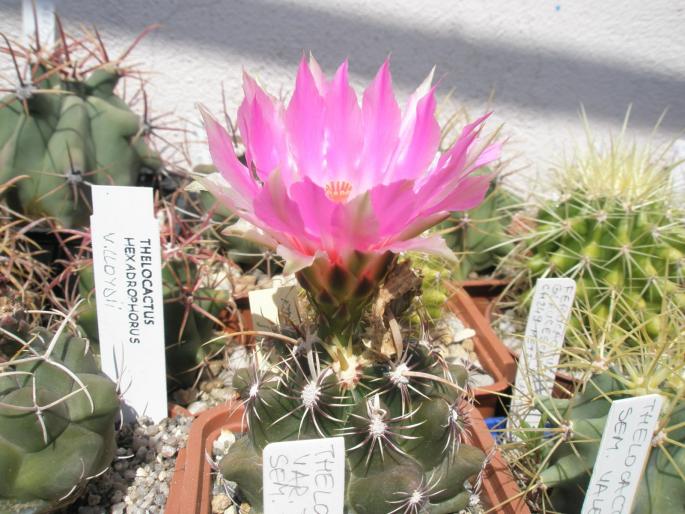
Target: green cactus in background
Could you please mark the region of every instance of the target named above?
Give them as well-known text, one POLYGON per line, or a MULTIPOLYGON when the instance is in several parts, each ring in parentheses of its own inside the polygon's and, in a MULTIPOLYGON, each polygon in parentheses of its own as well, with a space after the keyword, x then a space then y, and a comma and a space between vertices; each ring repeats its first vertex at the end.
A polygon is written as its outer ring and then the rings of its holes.
POLYGON ((634 309, 657 314, 665 297, 673 299, 685 309, 684 281, 685 277, 685 227, 682 222, 685 210, 674 203, 669 171, 674 164, 664 160, 665 150, 628 143, 623 132, 604 149, 598 149, 588 133, 588 148, 559 172, 560 200, 541 201, 536 219, 526 224, 534 228, 518 237, 517 248, 502 266, 515 268, 530 288, 538 277, 566 276, 574 278, 578 286, 577 298, 588 305, 595 313, 607 316, 612 291, 622 293, 634 309))
POLYGON ((5 338, 1 343, 5 354, 11 355, 10 360, 0 363, 0 512, 31 514, 50 512, 66 505, 78 497, 89 479, 96 476, 109 467, 115 452, 115 420, 120 406, 115 384, 100 371, 86 340, 69 332, 69 317, 66 317, 55 331, 45 329, 8 331, 22 324, 0 326, 5 338), (8 351, 7 346, 14 346, 13 351, 8 351))
MULTIPOLYGON (((217 340, 219 330, 224 323, 220 318, 231 302, 231 294, 229 290, 218 289, 208 281, 205 274, 211 272, 209 268, 186 261, 166 261, 162 270, 167 376, 169 388, 188 387, 195 383, 207 360, 224 345, 217 340)), ((79 274, 79 285, 82 297, 88 300, 79 310, 78 315, 79 324, 94 344, 99 343, 97 324, 96 304, 93 292, 94 284, 92 264, 88 264, 79 274)))
POLYGON ((146 143, 146 129, 141 120, 114 91, 120 79, 128 73, 120 64, 120 60, 110 60, 99 38, 88 34, 81 39, 69 38, 62 33, 62 40, 50 54, 42 49, 17 51, 5 38, 7 47, 2 50, 11 56, 16 68, 17 82, 14 92, 0 99, 0 184, 21 177, 4 193, 8 204, 17 211, 31 217, 55 217, 64 227, 86 226, 90 212, 88 184, 121 185, 136 185, 142 172, 155 173, 163 166, 159 154, 146 143), (30 78, 23 78, 19 68, 18 58, 24 58, 30 71, 30 78))
POLYGON ((513 248, 512 236, 509 232, 514 214, 521 203, 520 199, 494 180, 485 199, 478 207, 465 212, 455 212, 445 221, 438 226, 448 245, 455 253, 459 259, 459 265, 454 267, 454 278, 460 280, 471 278, 474 274, 478 276, 489 275, 498 267, 500 260, 509 254, 513 248))
MULTIPOLYGON (((449 291, 444 281, 454 280, 456 273, 453 268, 453 264, 439 257, 430 256, 415 254, 411 254, 407 259, 411 259, 414 268, 418 273, 421 278, 421 290, 420 301, 430 321, 437 321, 442 317, 445 304, 449 296, 449 291)), ((409 311, 412 322, 418 324, 422 321, 419 316, 419 310, 413 309, 409 311)))
MULTIPOLYGON (((297 327, 297 334, 310 334, 299 338, 287 327, 281 335, 268 337, 253 360, 253 365, 236 372, 233 384, 243 403, 248 436, 236 441, 220 464, 224 478, 237 483, 239 496, 249 502, 254 512, 262 512, 262 450, 270 442, 340 436, 345 437, 347 474, 346 505, 348 512, 360 514, 399 513, 454 513, 467 507, 471 498, 469 480, 484 467, 485 456, 481 450, 468 444, 469 410, 466 368, 447 364, 436 347, 427 341, 402 336, 397 322, 391 320, 387 344, 376 341, 365 344, 334 345, 315 335, 311 327, 297 327)), ((395 271, 404 274, 406 266, 398 264, 385 280, 387 285, 395 271)), ((357 319, 355 312, 344 315, 357 319)))
MULTIPOLYGON (((540 402, 544 412, 550 412, 553 426, 566 431, 564 441, 552 455, 546 468, 539 474, 539 480, 549 492, 550 510, 567 513, 580 512, 584 496, 578 492, 586 489, 595 461, 612 400, 625 396, 615 393, 624 390, 624 384, 615 378, 615 370, 592 377, 583 392, 571 400, 549 399, 540 402)), ((673 409, 668 414, 668 426, 655 434, 655 442, 636 496, 633 512, 643 514, 678 513, 685 512, 685 441, 685 401, 681 398, 677 403, 667 408, 673 409)))
POLYGON ((569 399, 541 398, 529 399, 542 415, 538 427, 513 427, 514 441, 506 452, 519 477, 525 477, 530 501, 536 503, 540 512, 561 512, 569 514, 580 512, 584 496, 595 462, 606 420, 612 401, 630 396, 658 393, 666 399, 652 442, 653 448, 637 493, 632 512, 643 514, 685 513, 685 364, 682 358, 685 351, 685 315, 678 306, 668 302, 654 320, 649 313, 632 311, 627 302, 614 294, 610 306, 610 318, 591 313, 584 315, 590 322, 578 331, 574 329, 570 337, 586 340, 584 345, 575 345, 567 359, 569 369, 581 373, 582 389, 569 399), (660 330, 657 338, 650 335, 649 322, 658 324, 660 330))

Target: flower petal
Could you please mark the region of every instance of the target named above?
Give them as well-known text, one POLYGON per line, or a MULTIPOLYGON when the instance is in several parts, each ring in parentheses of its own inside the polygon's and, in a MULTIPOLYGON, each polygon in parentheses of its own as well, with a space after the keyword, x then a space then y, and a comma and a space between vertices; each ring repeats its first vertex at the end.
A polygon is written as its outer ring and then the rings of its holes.
POLYGON ((418 237, 403 241, 396 241, 383 247, 384 250, 388 250, 399 253, 400 252, 414 251, 437 255, 452 261, 456 261, 457 259, 454 253, 447 245, 444 239, 436 234, 425 237, 418 237))
POLYGON ((322 166, 323 160, 324 126, 325 106, 324 99, 319 92, 316 82, 304 56, 299 67, 294 91, 286 112, 285 116, 289 149, 296 164, 300 176, 307 176, 322 187, 325 183, 322 166))
POLYGON ((349 83, 348 72, 348 64, 346 60, 338 69, 328 89, 325 99, 325 135, 324 142, 325 162, 327 169, 327 180, 346 181, 353 186, 352 195, 358 194, 359 190, 354 187, 358 185, 356 172, 359 160, 359 150, 363 143, 362 134, 361 113, 355 93, 349 83))
POLYGON ((289 196, 297 205, 302 218, 304 229, 312 236, 321 240, 324 247, 335 245, 331 239, 331 221, 333 212, 336 206, 326 195, 324 189, 310 180, 308 177, 300 181, 292 184, 289 190, 289 196))
POLYGON ((325 255, 319 252, 311 255, 308 255, 283 245, 279 245, 276 250, 278 255, 282 257, 285 260, 285 264, 283 272, 284 275, 288 275, 296 272, 311 265, 317 257, 323 256, 325 255))
POLYGON ((397 144, 401 118, 401 112, 395 98, 392 86, 392 78, 389 68, 389 59, 385 60, 373 81, 364 92, 362 104, 363 136, 364 138, 360 161, 359 187, 361 191, 368 190, 374 184, 380 183, 388 163, 397 144))
POLYGON ((197 177, 197 181, 209 191, 215 198, 220 203, 224 205, 241 217, 248 217, 254 220, 254 215, 249 200, 219 173, 214 173, 197 177))
POLYGON ((249 174, 249 170, 237 159, 233 147, 233 141, 224 127, 210 114, 201 106, 200 111, 203 118, 208 140, 209 147, 213 162, 221 174, 241 196, 242 195, 247 199, 254 197, 258 190, 258 186, 249 174))
POLYGON ((314 241, 307 233, 297 203, 290 198, 281 179, 280 170, 274 170, 253 202, 254 213, 260 222, 255 224, 271 232, 279 232, 289 236, 289 240, 300 245, 302 251, 309 247, 314 241))
POLYGON ((413 116, 405 115, 399 137, 399 141, 388 170, 384 178, 384 183, 392 182, 405 179, 414 179, 423 175, 428 166, 434 159, 439 146, 440 134, 440 128, 435 116, 436 101, 434 88, 431 88, 425 96, 418 100, 413 116), (411 123, 406 122, 409 118, 411 123))
POLYGON ((280 167, 283 173, 287 163, 287 150, 282 105, 263 91, 252 77, 244 72, 243 79, 243 86, 245 97, 238 111, 238 125, 246 150, 246 159, 248 163, 253 164, 259 178, 264 182, 273 170, 280 167))

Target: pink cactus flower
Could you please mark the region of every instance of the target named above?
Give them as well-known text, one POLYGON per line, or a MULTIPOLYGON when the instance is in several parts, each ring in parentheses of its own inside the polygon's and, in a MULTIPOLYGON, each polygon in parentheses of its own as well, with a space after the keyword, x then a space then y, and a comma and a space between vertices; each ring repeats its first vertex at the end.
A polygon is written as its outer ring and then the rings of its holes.
POLYGON ((439 235, 420 236, 429 228, 443 220, 449 212, 471 209, 482 201, 492 176, 473 173, 499 157, 500 145, 483 145, 478 136, 486 115, 465 127, 455 144, 444 153, 439 152, 440 129, 435 116, 436 99, 430 76, 414 91, 401 111, 394 96, 388 61, 384 62, 373 81, 364 92, 360 106, 348 78, 348 62, 344 62, 331 79, 326 78, 315 60, 303 58, 298 70, 294 92, 287 105, 266 93, 248 74, 244 75, 244 99, 238 111, 238 127, 245 146, 247 167, 236 158, 230 136, 220 123, 203 111, 211 155, 218 172, 202 181, 217 199, 255 227, 251 237, 275 249, 287 262, 287 272, 297 271, 312 264, 316 258, 324 258, 332 265, 343 266, 353 254, 382 254, 415 251, 452 255, 439 235))

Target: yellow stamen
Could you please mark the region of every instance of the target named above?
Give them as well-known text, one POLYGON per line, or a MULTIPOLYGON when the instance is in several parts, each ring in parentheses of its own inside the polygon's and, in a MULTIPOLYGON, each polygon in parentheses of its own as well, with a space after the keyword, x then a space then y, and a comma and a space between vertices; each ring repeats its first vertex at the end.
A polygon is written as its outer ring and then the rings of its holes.
POLYGON ((332 201, 338 203, 344 203, 348 198, 352 191, 352 186, 350 182, 346 181, 333 181, 325 184, 325 193, 327 197, 332 201))

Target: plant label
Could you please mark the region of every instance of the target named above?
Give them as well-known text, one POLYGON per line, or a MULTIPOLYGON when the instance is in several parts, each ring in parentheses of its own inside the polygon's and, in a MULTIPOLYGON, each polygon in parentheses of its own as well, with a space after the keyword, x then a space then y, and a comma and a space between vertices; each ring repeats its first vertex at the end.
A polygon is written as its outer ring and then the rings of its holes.
POLYGON ((524 341, 519 355, 517 372, 511 404, 510 423, 518 423, 523 419, 528 426, 537 426, 540 418, 540 413, 530 405, 533 398, 550 396, 554 384, 556 371, 568 321, 575 296, 576 282, 569 278, 544 278, 537 281, 526 326, 524 341))
POLYGON ((54 43, 56 39, 55 24, 55 0, 22 0, 22 29, 24 46, 34 46, 37 32, 40 39, 41 46, 46 46, 51 47, 54 43))
POLYGON ((274 332, 280 325, 287 326, 301 323, 301 318, 299 312, 297 299, 299 290, 297 286, 283 286, 251 291, 248 293, 249 298, 250 308, 254 329, 260 331, 274 332))
POLYGON ((263 492, 264 514, 343 514, 344 504, 345 464, 345 452, 344 437, 327 438, 273 443, 267 445, 263 451, 263 492))
POLYGON ((586 514, 631 514, 633 501, 652 445, 655 427, 658 421, 664 398, 657 394, 651 394, 613 401, 607 419, 581 513, 586 514))
POLYGON ((91 217, 93 259, 99 340, 103 371, 119 385, 124 402, 124 418, 127 422, 145 414, 157 422, 167 416, 167 405, 165 351, 159 224, 154 215, 152 188, 113 186, 92 186, 92 194, 94 213, 91 217))

